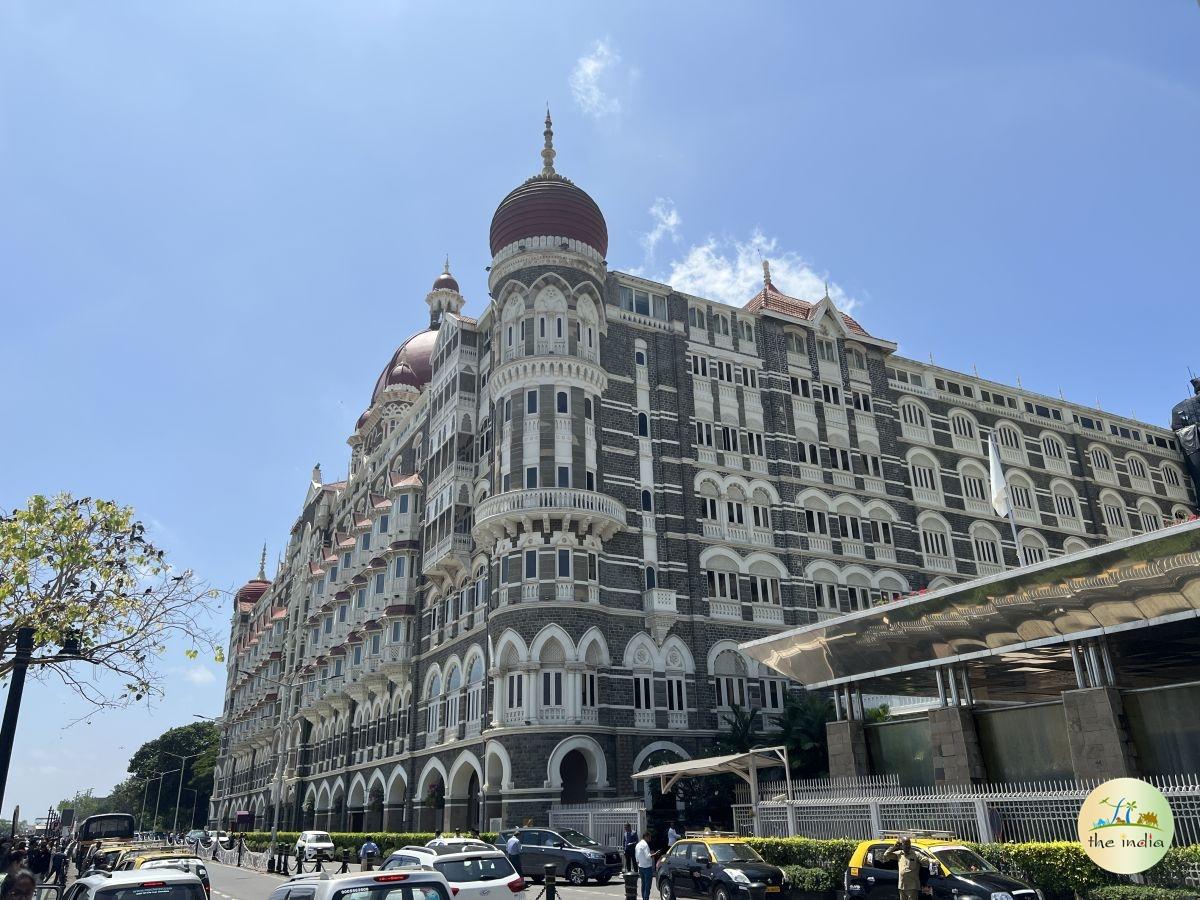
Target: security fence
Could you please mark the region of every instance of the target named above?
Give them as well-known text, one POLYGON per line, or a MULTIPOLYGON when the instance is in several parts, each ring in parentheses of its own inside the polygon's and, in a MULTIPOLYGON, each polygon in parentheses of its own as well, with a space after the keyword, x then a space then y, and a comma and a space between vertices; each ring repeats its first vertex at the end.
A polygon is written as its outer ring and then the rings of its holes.
MULTIPOLYGON (((1077 820, 1084 799, 1100 780, 911 787, 896 784, 860 783, 849 791, 831 782, 824 789, 815 781, 793 791, 796 835, 816 838, 871 838, 886 830, 924 830, 952 832, 962 840, 980 842, 1077 841, 1077 820)), ((1175 846, 1200 843, 1200 774, 1189 774, 1146 777, 1165 795, 1171 807, 1175 824, 1175 846)), ((781 799, 763 800, 758 805, 759 836, 788 836, 788 804, 781 799)), ((733 806, 735 829, 746 836, 754 833, 754 809, 746 802, 733 806)), ((760 789, 760 796, 779 797, 760 789)))
POLYGON ((602 845, 610 847, 622 847, 625 824, 632 824, 639 835, 646 829, 646 810, 643 801, 629 800, 630 801, 599 802, 579 804, 554 804, 549 810, 549 823, 552 830, 574 829, 587 835, 602 845))

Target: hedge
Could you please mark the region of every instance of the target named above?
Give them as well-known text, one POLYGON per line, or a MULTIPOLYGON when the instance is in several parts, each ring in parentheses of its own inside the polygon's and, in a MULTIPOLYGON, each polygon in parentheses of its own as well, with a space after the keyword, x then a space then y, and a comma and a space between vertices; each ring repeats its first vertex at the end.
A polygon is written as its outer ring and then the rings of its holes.
POLYGON ((1195 890, 1159 887, 1148 885, 1124 884, 1106 886, 1097 889, 1089 895, 1089 900, 1200 900, 1200 895, 1195 890))
MULTIPOLYGON (((346 832, 331 832, 330 836, 335 846, 335 853, 339 856, 344 848, 350 850, 352 858, 357 859, 359 849, 369 836, 373 838, 380 847, 384 857, 392 851, 408 845, 422 846, 434 838, 434 834, 429 832, 381 832, 358 833, 346 832)), ((248 848, 257 851, 267 850, 270 842, 270 833, 264 831, 243 833, 248 848)), ((276 844, 293 848, 301 832, 297 831, 278 831, 276 844)), ((485 832, 480 835, 483 840, 492 843, 497 837, 496 833, 485 832)))
MULTIPOLYGON (((1089 860, 1080 844, 1072 842, 1032 843, 967 844, 999 869, 1031 883, 1042 890, 1049 900, 1066 900, 1074 895, 1105 900, 1180 900, 1173 894, 1109 894, 1109 890, 1130 887, 1126 879, 1100 869, 1089 860)), ((841 885, 849 860, 859 841, 853 839, 769 838, 748 838, 747 842, 768 862, 778 866, 820 870, 827 874, 835 886, 841 885)), ((1181 887, 1186 877, 1200 866, 1200 845, 1170 848, 1163 860, 1145 874, 1149 883, 1162 887, 1181 887)), ((386 832, 360 833, 332 832, 331 836, 338 855, 346 848, 354 859, 368 835, 380 845, 383 856, 405 845, 423 845, 433 838, 433 833, 406 833, 386 832)), ((245 834, 247 846, 253 850, 265 850, 269 844, 270 832, 249 832, 245 834)), ((289 848, 294 846, 300 832, 281 832, 277 833, 279 843, 289 848)), ((480 836, 491 844, 496 838, 495 833, 485 833, 480 836)))
MULTIPOLYGON (((782 869, 792 884, 793 890, 809 893, 821 893, 833 891, 838 882, 825 870, 818 868, 809 868, 793 865, 783 865, 782 869)), ((1113 898, 1113 900, 1123 900, 1123 898, 1113 898)))

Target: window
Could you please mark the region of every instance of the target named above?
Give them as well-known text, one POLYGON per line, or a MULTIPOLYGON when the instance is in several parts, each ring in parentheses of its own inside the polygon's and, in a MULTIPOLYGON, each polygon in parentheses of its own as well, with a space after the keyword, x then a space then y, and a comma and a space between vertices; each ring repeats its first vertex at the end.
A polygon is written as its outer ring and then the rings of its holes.
POLYGON ((523 708, 524 704, 523 693, 524 680, 523 673, 517 672, 508 673, 507 680, 507 706, 510 710, 523 708))
POLYGON ((809 534, 829 535, 827 514, 823 511, 817 510, 806 509, 804 513, 806 528, 809 534))
POLYGON ((802 355, 807 355, 807 343, 804 335, 790 332, 786 334, 787 350, 791 353, 802 355))
POLYGON ((1178 470, 1169 465, 1162 465, 1162 472, 1164 483, 1170 487, 1179 487, 1181 484, 1180 476, 1178 470))
POLYGON ((348 611, 348 604, 339 604, 337 611, 337 619, 338 623, 344 623, 347 621, 348 611))
POLYGON ((596 475, 594 471, 588 470, 585 474, 585 488, 589 491, 596 491, 596 475))
POLYGON ((381 515, 378 521, 378 533, 383 534, 389 530, 389 517, 386 513, 381 515))
POLYGON ((1141 459, 1135 456, 1129 456, 1127 462, 1128 472, 1131 478, 1147 480, 1148 476, 1146 468, 1141 459))
POLYGON ((564 391, 558 391, 556 397, 556 408, 558 413, 563 414, 568 413, 568 394, 564 391))
POLYGON ((512 415, 512 403, 511 399, 506 399, 504 403, 504 421, 511 421, 512 415))
POLYGON ((779 710, 783 709, 786 692, 785 682, 781 679, 761 679, 760 684, 763 700, 763 708, 770 710, 779 710))
POLYGON ((710 520, 715 522, 718 520, 717 505, 717 498, 708 496, 700 496, 701 508, 700 518, 710 520))
POLYGON ((867 413, 873 412, 871 398, 870 394, 859 391, 853 391, 851 394, 851 403, 854 409, 867 413))
POLYGON ((570 486, 570 466, 557 466, 557 486, 566 488, 570 486))
POLYGON ((821 398, 825 404, 841 405, 841 396, 840 389, 834 385, 822 384, 820 387, 821 398))
POLYGON ((655 568, 651 566, 647 566, 644 571, 644 586, 645 590, 654 590, 657 586, 657 577, 655 568))
POLYGON ((751 505, 752 521, 754 527, 762 529, 769 529, 771 526, 771 522, 769 509, 766 505, 758 504, 751 505))
POLYGON ((798 445, 797 455, 800 462, 819 467, 822 463, 817 445, 813 443, 801 441, 798 445))
POLYGON ((864 353, 860 350, 856 348, 848 348, 848 354, 849 366, 855 369, 862 370, 866 370, 866 358, 864 353))
POLYGON ((1156 510, 1144 506, 1140 511, 1139 517, 1141 526, 1143 532, 1149 532, 1162 527, 1163 523, 1161 514, 1156 510))
POLYGON ((382 572, 375 574, 374 593, 378 595, 384 593, 385 588, 386 574, 387 573, 382 572))
POLYGON ((708 377, 708 369, 707 358, 696 355, 689 356, 691 370, 693 375, 704 377, 708 377))
POLYGON ((790 379, 791 394, 808 398, 812 396, 810 383, 808 379, 791 376, 790 379))
POLYGON ((890 522, 882 520, 874 520, 872 523, 872 529, 874 537, 874 542, 884 545, 894 546, 894 538, 892 525, 890 522))
POLYGON ((817 605, 822 608, 829 609, 838 609, 837 592, 837 588, 836 584, 826 581, 814 581, 814 591, 817 605))
POLYGON ((929 524, 921 526, 921 538, 923 552, 929 556, 945 558, 950 556, 948 539, 946 533, 937 525, 929 524))
POLYGON ((982 502, 986 502, 988 498, 985 477, 981 474, 977 474, 975 470, 964 468, 961 475, 963 493, 965 498, 982 502))
POLYGON ((581 696, 580 697, 581 706, 585 708, 594 707, 597 705, 597 677, 595 673, 591 672, 585 672, 580 675, 581 696))
POLYGON ((527 579, 537 579, 537 552, 533 550, 526 550, 524 554, 524 559, 525 563, 524 570, 524 577, 527 579))
POLYGON ((556 337, 560 339, 564 337, 564 323, 562 317, 558 316, 556 319, 556 337))
POLYGON ((1065 489, 1060 489, 1055 491, 1053 495, 1056 513, 1060 517, 1074 520, 1078 518, 1078 512, 1075 497, 1071 494, 1067 493, 1065 489))
POLYGON ((563 675, 562 671, 544 671, 542 675, 542 695, 541 702, 543 706, 561 706, 563 698, 562 686, 563 675))
POLYGON ((847 595, 852 610, 862 610, 870 607, 870 596, 868 587, 857 585, 849 585, 846 587, 847 595))
POLYGON ((864 472, 868 475, 877 478, 882 478, 882 470, 881 457, 877 455, 862 452, 861 456, 863 463, 864 472))
POLYGON ((538 467, 536 466, 526 467, 526 471, 525 488, 536 488, 538 485, 538 467))
POLYGON ((752 603, 762 603, 781 604, 780 583, 778 578, 753 574, 750 578, 750 598, 752 603))
POLYGON ((746 667, 738 652, 726 649, 719 654, 714 662, 713 672, 715 677, 716 697, 716 707, 729 708, 735 705, 744 706, 746 702, 746 667))
POLYGON ((377 656, 380 653, 382 636, 379 634, 375 634, 371 636, 370 653, 377 656))
POLYGON ((1000 565, 1000 552, 998 542, 992 535, 982 531, 975 534, 972 541, 975 558, 979 564, 1000 565))
POLYGON ((1016 481, 1010 481, 1009 485, 1011 498, 1014 506, 1028 510, 1034 509, 1033 494, 1029 486, 1016 481))
POLYGON ((638 412, 638 435, 641 437, 649 437, 649 433, 648 416, 642 412, 638 412))
POLYGON ((634 686, 634 701, 635 709, 642 710, 654 710, 653 700, 652 677, 649 675, 636 675, 633 680, 634 686))
POLYGON ((1021 548, 1022 564, 1028 565, 1044 561, 1046 558, 1046 551, 1045 547, 1037 543, 1032 539, 1027 537, 1023 540, 1021 548))
POLYGON ((352 560, 352 556, 350 551, 344 551, 342 558, 342 566, 343 570, 350 568, 352 560))
POLYGON ((637 350, 635 353, 635 365, 643 368, 646 364, 646 357, 645 352, 641 350, 637 350))
POLYGON ((821 338, 816 339, 818 358, 823 361, 830 362, 837 362, 838 360, 836 348, 836 344, 831 340, 821 338))
POLYGON ((927 429, 927 422, 924 408, 914 403, 902 403, 900 407, 902 422, 920 429, 927 429))
POLYGON ((1103 449, 1099 447, 1094 447, 1089 452, 1089 456, 1093 466, 1096 470, 1112 471, 1112 460, 1108 453, 1103 449))
POLYGON ((914 487, 932 491, 936 491, 938 488, 936 476, 933 468, 928 465, 913 462, 911 466, 914 487))
POLYGON ((1042 446, 1045 457, 1061 460, 1065 459, 1065 451, 1061 442, 1056 438, 1047 434, 1042 440, 1042 446))
POLYGON ((696 422, 696 441, 698 445, 708 447, 713 447, 714 443, 713 436, 713 429, 710 423, 696 422))
POLYGON ((1021 434, 1013 427, 1006 425, 1001 425, 995 431, 997 439, 1001 447, 1019 451, 1023 449, 1023 440, 1021 434))
POLYGON ((952 432, 956 435, 963 438, 971 439, 975 437, 975 429, 973 421, 965 415, 951 415, 950 421, 952 432))
POLYGON ((738 581, 737 573, 713 570, 707 570, 706 574, 710 599, 731 600, 735 601, 739 600, 738 581))
POLYGON ((842 470, 848 472, 852 472, 852 470, 849 453, 846 449, 831 446, 827 448, 830 461, 830 468, 842 470))
POLYGON ((843 539, 849 539, 857 541, 861 541, 863 537, 862 521, 858 518, 854 516, 843 514, 839 514, 837 518, 839 523, 840 535, 843 539))
POLYGON ((370 532, 365 532, 360 536, 359 547, 359 551, 369 551, 371 544, 371 537, 370 532))
POLYGON ((528 414, 536 414, 538 411, 538 394, 537 390, 529 390, 526 394, 526 410, 528 414))
POLYGON ((703 311, 695 307, 688 307, 688 322, 690 327, 703 329, 705 327, 703 311))
POLYGON ((593 403, 591 397, 585 397, 584 402, 584 409, 585 419, 592 420, 593 416, 593 403))
POLYGON ((671 711, 682 711, 686 709, 685 696, 685 682, 682 677, 674 676, 668 676, 666 680, 666 689, 667 708, 671 711))
POLYGON ((561 548, 557 552, 557 576, 560 578, 571 578, 571 552, 569 549, 561 548))
POLYGON ((650 490, 641 490, 641 507, 643 511, 652 511, 652 496, 650 490))
POLYGON ((726 500, 727 510, 727 520, 730 524, 745 525, 744 514, 744 507, 742 502, 734 500, 726 500))
POLYGON ((761 457, 765 455, 763 436, 760 432, 742 432, 742 444, 743 452, 747 454, 761 457))

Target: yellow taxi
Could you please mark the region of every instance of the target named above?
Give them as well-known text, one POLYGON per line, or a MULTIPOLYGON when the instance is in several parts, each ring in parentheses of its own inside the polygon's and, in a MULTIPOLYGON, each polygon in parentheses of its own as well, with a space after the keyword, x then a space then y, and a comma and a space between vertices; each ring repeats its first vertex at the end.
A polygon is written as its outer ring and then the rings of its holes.
POLYGON ((689 832, 668 849, 658 865, 655 878, 662 900, 762 900, 769 895, 774 900, 784 900, 792 887, 781 868, 768 863, 739 835, 705 832, 689 832))
POLYGON ((211 897, 211 885, 206 862, 188 849, 162 847, 160 848, 137 848, 124 854, 117 864, 118 870, 131 870, 155 868, 178 868, 195 875, 201 880, 206 896, 211 897))
POLYGON ((921 876, 923 895, 934 900, 1005 900, 1043 900, 1041 892, 1002 872, 948 832, 884 832, 880 838, 860 842, 851 857, 844 879, 847 900, 895 900, 899 897, 897 860, 887 858, 887 854, 902 837, 909 837, 912 848, 921 859, 921 876))

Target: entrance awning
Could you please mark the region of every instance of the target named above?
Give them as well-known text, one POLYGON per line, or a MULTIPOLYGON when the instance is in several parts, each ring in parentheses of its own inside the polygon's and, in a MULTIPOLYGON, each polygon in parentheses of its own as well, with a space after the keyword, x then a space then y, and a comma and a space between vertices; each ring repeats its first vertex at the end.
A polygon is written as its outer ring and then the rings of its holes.
POLYGON ((788 805, 789 834, 795 834, 794 822, 793 795, 787 760, 787 749, 782 746, 755 749, 745 753, 708 757, 653 766, 634 774, 633 779, 659 779, 662 793, 667 793, 683 778, 725 774, 737 775, 749 784, 754 820, 755 834, 759 833, 758 804, 758 770, 780 767, 784 768, 788 805))

